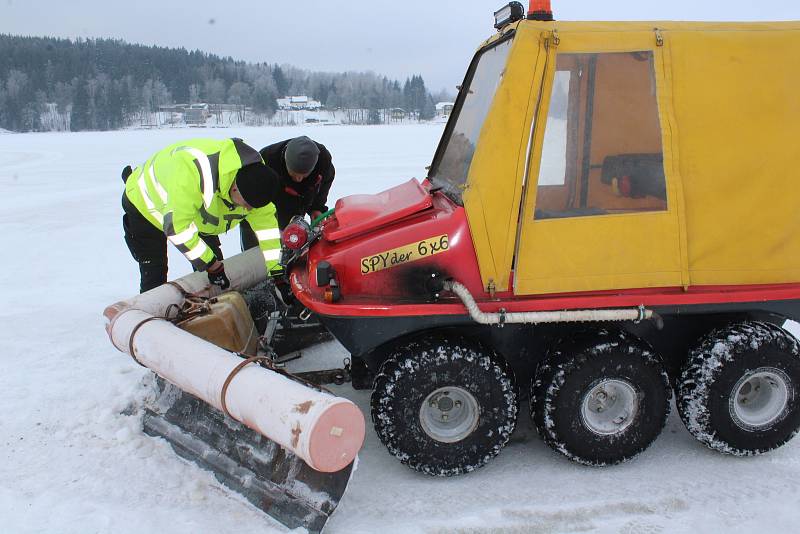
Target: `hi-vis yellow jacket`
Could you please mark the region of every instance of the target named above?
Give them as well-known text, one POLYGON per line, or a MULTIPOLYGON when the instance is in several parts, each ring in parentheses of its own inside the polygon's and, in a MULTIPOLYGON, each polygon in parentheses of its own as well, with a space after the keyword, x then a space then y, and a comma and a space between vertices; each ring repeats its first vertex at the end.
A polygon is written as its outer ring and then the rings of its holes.
POLYGON ((200 237, 200 233, 214 235, 223 234, 246 219, 256 233, 268 272, 277 270, 280 253, 280 233, 275 215, 275 206, 271 203, 264 207, 250 210, 237 205, 231 200, 230 191, 238 170, 245 165, 262 162, 261 155, 238 138, 224 140, 208 139, 194 139, 176 143, 158 152, 144 163, 136 168, 126 181, 126 195, 134 206, 156 227, 163 230, 168 240, 176 246, 197 270, 205 270, 216 260, 215 255, 200 237))

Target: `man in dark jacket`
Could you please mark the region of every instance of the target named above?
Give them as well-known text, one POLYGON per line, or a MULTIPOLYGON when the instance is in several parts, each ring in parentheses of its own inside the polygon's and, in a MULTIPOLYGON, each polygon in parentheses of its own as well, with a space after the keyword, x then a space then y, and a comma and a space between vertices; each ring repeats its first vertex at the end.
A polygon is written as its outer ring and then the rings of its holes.
MULTIPOLYGON (((326 204, 329 191, 335 176, 335 171, 330 153, 323 144, 317 143, 306 136, 302 136, 273 144, 264 148, 260 152, 264 161, 280 178, 281 187, 277 197, 274 201, 278 223, 282 231, 294 216, 307 214, 313 219, 328 210, 326 204)), ((241 238, 243 251, 258 245, 252 230, 246 223, 241 223, 241 238)))

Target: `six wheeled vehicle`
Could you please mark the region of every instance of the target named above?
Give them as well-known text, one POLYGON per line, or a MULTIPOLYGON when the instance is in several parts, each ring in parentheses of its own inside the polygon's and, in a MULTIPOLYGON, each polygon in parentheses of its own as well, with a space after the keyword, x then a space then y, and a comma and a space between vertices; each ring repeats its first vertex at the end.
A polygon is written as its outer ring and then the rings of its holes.
POLYGON ((800 47, 800 23, 731 23, 557 22, 532 6, 528 21, 514 2, 496 14, 498 32, 479 48, 470 66, 425 181, 412 180, 375 195, 357 195, 338 200, 333 214, 313 229, 296 223, 286 233, 293 292, 352 354, 354 375, 374 376, 371 410, 376 433, 390 451, 410 467, 430 474, 455 475, 482 466, 502 450, 515 427, 521 399, 529 397, 530 414, 544 440, 557 451, 583 464, 608 465, 631 459, 653 442, 665 424, 673 394, 688 431, 711 448, 741 456, 772 450, 792 438, 800 425, 800 358, 797 341, 782 326, 800 315, 800 196, 795 183, 800 112, 796 95, 800 74, 792 65, 800 47))

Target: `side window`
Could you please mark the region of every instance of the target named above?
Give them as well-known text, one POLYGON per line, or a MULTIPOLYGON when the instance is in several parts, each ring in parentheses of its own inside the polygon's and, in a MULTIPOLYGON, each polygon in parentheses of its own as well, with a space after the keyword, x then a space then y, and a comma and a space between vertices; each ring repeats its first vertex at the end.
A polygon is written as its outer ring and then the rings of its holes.
POLYGON ((559 54, 548 113, 537 192, 535 219, 543 219, 667 210, 667 204, 660 127, 656 94, 653 55, 650 51, 639 52, 592 54, 559 54))

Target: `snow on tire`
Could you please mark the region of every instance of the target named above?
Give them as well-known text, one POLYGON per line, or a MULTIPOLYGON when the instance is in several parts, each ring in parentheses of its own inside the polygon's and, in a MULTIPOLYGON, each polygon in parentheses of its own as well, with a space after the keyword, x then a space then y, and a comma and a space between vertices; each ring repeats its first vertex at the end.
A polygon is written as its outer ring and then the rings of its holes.
POLYGON ((574 461, 585 465, 602 466, 624 462, 644 451, 657 437, 663 428, 670 410, 671 389, 660 359, 644 342, 622 331, 602 329, 577 335, 572 339, 557 344, 538 368, 531 390, 531 415, 540 435, 550 447, 574 461))
POLYGON ((518 396, 513 375, 503 360, 490 351, 465 339, 430 336, 409 343, 394 351, 381 367, 371 399, 371 415, 378 436, 391 453, 411 468, 430 475, 449 476, 470 472, 484 465, 497 455, 506 444, 515 429, 518 409, 518 396))
POLYGON ((800 425, 800 346, 793 336, 776 325, 760 322, 744 322, 710 332, 691 353, 681 376, 677 393, 679 414, 690 433, 707 446, 721 452, 739 456, 755 455, 775 449, 790 440, 797 432, 800 425))

